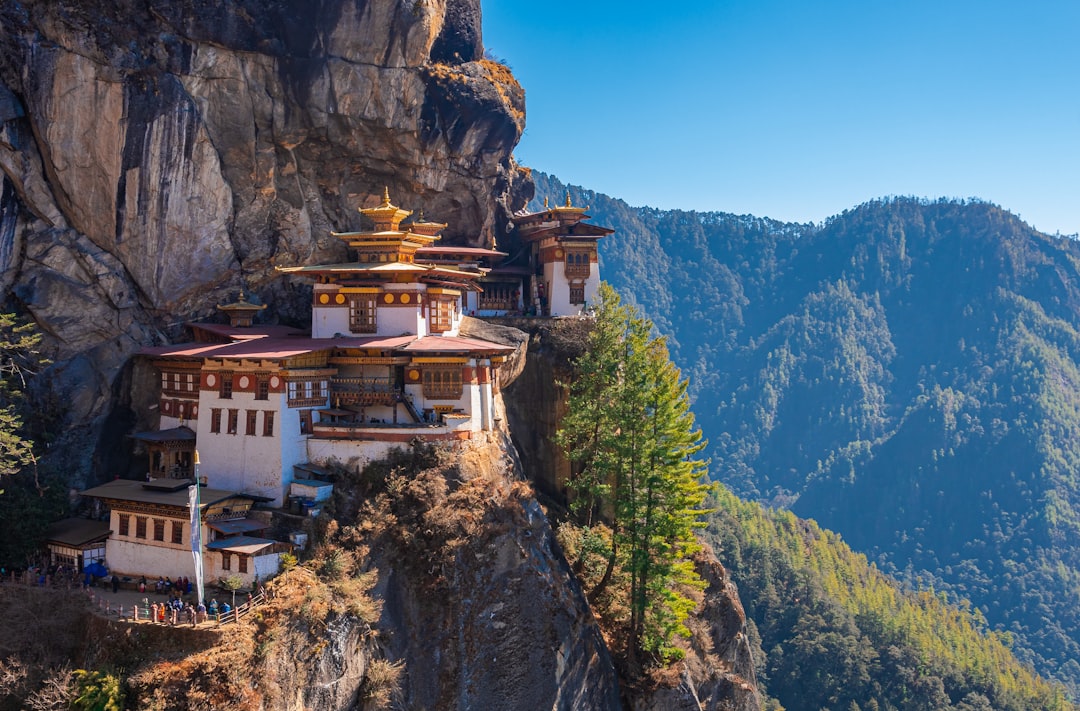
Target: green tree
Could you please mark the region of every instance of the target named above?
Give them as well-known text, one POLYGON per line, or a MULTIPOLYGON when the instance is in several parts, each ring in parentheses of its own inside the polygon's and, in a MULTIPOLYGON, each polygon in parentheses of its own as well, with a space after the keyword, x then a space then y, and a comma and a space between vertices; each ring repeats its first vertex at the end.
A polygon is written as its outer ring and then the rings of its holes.
POLYGON ((38 349, 41 339, 32 322, 22 322, 12 313, 0 313, 0 476, 15 474, 24 467, 35 462, 32 443, 27 439, 21 410, 25 407, 28 379, 33 376, 44 362, 39 357, 38 349))
POLYGON ((653 335, 653 325, 633 308, 622 304, 614 290, 603 284, 596 304, 596 323, 586 352, 577 362, 578 376, 571 385, 570 404, 557 439, 575 465, 571 482, 576 512, 587 526, 601 513, 611 519, 612 541, 606 572, 589 595, 593 598, 609 584, 617 564, 628 575, 630 616, 627 632, 627 658, 632 668, 639 666, 639 650, 667 662, 681 653, 672 643, 674 635, 688 633, 683 622, 694 606, 686 591, 702 585, 689 557, 700 547, 694 534, 706 509, 702 506, 711 487, 704 481, 707 465, 695 457, 706 446, 690 412, 686 383, 669 358, 665 341, 653 335))

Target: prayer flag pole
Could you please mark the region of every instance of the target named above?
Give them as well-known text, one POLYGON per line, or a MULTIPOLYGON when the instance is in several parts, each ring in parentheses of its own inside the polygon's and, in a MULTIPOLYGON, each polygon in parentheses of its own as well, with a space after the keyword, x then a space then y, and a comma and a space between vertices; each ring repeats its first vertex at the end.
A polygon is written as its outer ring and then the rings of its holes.
POLYGON ((195 588, 197 592, 197 601, 199 605, 203 604, 204 598, 203 579, 204 575, 202 549, 200 486, 199 470, 200 462, 198 451, 194 451, 194 485, 189 488, 189 501, 191 534, 190 539, 195 568, 195 588))

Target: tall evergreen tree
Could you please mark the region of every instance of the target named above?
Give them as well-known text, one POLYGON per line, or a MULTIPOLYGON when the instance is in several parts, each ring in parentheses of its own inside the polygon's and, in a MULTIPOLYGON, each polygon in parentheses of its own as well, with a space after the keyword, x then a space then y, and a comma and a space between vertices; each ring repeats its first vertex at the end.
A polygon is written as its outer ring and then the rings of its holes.
POLYGON ((689 557, 699 548, 693 529, 698 527, 709 485, 705 483, 706 463, 695 458, 705 446, 690 409, 686 383, 670 360, 664 340, 653 335, 653 324, 631 307, 622 304, 614 289, 602 284, 596 307, 596 322, 587 351, 577 362, 578 377, 571 386, 570 405, 558 437, 575 466, 570 485, 576 498, 573 505, 584 524, 591 525, 598 514, 610 519, 612 533, 607 570, 590 594, 592 598, 607 586, 617 565, 629 579, 628 601, 627 658, 636 667, 640 650, 665 661, 680 654, 671 643, 674 635, 687 633, 683 622, 694 606, 685 589, 701 585, 689 557))

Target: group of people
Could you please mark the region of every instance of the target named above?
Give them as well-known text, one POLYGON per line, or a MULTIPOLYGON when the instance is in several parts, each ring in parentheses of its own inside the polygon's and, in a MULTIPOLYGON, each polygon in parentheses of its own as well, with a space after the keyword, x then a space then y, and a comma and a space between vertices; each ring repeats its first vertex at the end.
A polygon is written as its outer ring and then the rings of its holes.
MULTIPOLYGON (((191 595, 193 590, 193 585, 187 576, 182 577, 178 576, 173 580, 160 576, 154 584, 155 593, 159 594, 180 595, 191 595)), ((146 592, 148 584, 146 577, 142 576, 138 584, 138 588, 139 592, 146 592)))
POLYGON ((232 609, 228 602, 219 603, 213 598, 208 606, 201 602, 194 606, 191 602, 185 603, 180 597, 174 597, 166 602, 151 602, 147 599, 143 599, 143 607, 136 605, 133 610, 133 620, 137 622, 144 619, 154 623, 178 626, 182 620, 193 627, 212 618, 220 622, 221 616, 228 614, 232 609))

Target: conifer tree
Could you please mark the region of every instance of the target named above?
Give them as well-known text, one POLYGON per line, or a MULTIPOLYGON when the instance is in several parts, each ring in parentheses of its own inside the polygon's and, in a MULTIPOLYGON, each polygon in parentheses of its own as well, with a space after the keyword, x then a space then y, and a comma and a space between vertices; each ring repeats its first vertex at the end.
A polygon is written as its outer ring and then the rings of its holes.
POLYGON ((653 335, 653 325, 633 308, 622 304, 613 289, 602 284, 596 307, 596 321, 587 352, 577 361, 578 377, 571 386, 570 404, 558 438, 575 467, 570 483, 575 499, 573 507, 587 527, 598 514, 610 520, 613 535, 607 570, 590 594, 591 599, 608 584, 617 565, 629 580, 628 601, 627 660, 636 668, 640 650, 666 662, 680 653, 671 643, 675 634, 687 634, 683 623, 694 604, 682 591, 702 584, 689 558, 699 547, 693 530, 698 527, 709 485, 705 483, 706 463, 695 458, 706 445, 690 411, 685 382, 669 358, 665 342, 653 335))

